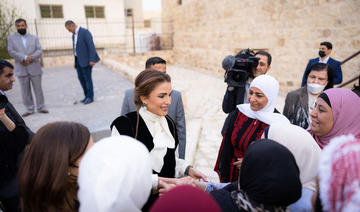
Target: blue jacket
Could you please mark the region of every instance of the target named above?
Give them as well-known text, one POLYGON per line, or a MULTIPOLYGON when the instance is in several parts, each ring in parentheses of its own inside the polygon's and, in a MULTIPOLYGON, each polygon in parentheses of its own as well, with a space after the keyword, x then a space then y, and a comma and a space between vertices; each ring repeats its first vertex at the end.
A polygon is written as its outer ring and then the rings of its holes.
MULTIPOLYGON (((340 84, 342 81, 342 73, 341 64, 339 61, 335 60, 330 57, 327 63, 332 69, 334 73, 334 84, 340 84)), ((307 71, 310 67, 312 65, 318 62, 319 62, 319 56, 318 58, 310 59, 308 63, 304 72, 303 78, 302 80, 301 87, 302 87, 306 84, 307 80, 306 78, 305 80, 306 69, 307 71)))
MULTIPOLYGON (((98 62, 100 59, 96 51, 92 36, 90 32, 86 29, 85 29, 81 27, 79 29, 76 47, 76 53, 77 55, 78 63, 81 67, 85 67, 88 66, 90 61, 93 62, 98 62)), ((74 34, 72 38, 74 44, 74 34)))

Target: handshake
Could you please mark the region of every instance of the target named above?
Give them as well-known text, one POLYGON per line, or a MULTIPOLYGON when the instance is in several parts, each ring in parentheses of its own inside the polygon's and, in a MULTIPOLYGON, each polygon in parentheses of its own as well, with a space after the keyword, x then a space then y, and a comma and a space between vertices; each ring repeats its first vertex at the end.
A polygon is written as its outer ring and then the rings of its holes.
MULTIPOLYGON (((189 176, 180 178, 171 178, 159 177, 159 183, 158 185, 160 196, 162 195, 173 188, 180 185, 190 185, 198 188, 204 191, 207 191, 207 186, 214 187, 218 187, 217 183, 213 183, 208 181, 207 177, 200 172, 195 169, 191 168, 189 172, 189 176)), ((238 158, 236 162, 233 163, 234 167, 235 165, 239 171, 241 167, 243 159, 242 158, 238 158)), ((224 186, 228 183, 220 183, 224 186)))
POLYGON ((206 186, 207 179, 206 175, 195 169, 191 166, 190 165, 187 174, 190 176, 179 178, 171 178, 159 177, 158 180, 158 186, 160 195, 164 194, 165 193, 171 189, 179 185, 185 185, 185 184, 194 186, 203 189, 201 190, 205 190, 206 186))
POLYGON ((205 180, 201 179, 197 179, 189 176, 185 177, 179 178, 169 178, 159 177, 159 190, 160 196, 162 195, 173 188, 180 185, 189 185, 200 188, 201 190, 205 191, 206 189, 207 184, 205 180))

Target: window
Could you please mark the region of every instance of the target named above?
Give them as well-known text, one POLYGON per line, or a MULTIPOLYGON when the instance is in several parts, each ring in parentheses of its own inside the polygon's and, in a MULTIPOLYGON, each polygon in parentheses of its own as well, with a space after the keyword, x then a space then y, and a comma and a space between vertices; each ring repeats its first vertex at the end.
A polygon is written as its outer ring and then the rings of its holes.
POLYGON ((125 12, 126 17, 130 17, 133 16, 133 9, 126 9, 125 12))
POLYGON ((85 6, 85 14, 86 18, 105 18, 104 7, 102 6, 85 6))
POLYGON ((63 10, 61 5, 40 5, 40 8, 41 18, 63 18, 63 10))
POLYGON ((151 20, 144 20, 144 27, 147 28, 151 28, 151 20))

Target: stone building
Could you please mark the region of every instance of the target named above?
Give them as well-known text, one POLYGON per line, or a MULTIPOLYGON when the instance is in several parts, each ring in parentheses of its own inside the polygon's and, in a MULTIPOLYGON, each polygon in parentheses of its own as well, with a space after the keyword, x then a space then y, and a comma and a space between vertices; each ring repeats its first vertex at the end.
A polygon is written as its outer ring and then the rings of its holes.
MULTIPOLYGON (((275 0, 271 1, 257 0, 210 0, 206 1, 198 0, 162 0, 162 21, 172 21, 172 26, 163 27, 163 33, 173 33, 173 57, 175 63, 188 65, 203 68, 213 72, 224 72, 221 68, 221 61, 226 55, 234 54, 242 48, 267 49, 273 56, 272 68, 270 73, 280 81, 281 91, 285 92, 298 88, 306 65, 309 59, 317 56, 319 43, 323 41, 330 41, 333 45, 332 57, 341 61, 360 50, 360 1, 356 0, 275 0)), ((360 54, 342 66, 344 82, 360 73, 360 54)))

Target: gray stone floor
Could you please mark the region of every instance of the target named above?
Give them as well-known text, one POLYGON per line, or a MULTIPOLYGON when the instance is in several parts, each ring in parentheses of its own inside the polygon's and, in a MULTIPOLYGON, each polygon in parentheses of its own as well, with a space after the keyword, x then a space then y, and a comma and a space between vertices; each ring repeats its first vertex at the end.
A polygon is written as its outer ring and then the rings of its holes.
MULTIPOLYGON (((132 86, 130 82, 101 64, 97 64, 93 69, 93 80, 94 86, 95 100, 92 104, 85 105, 81 103, 74 104, 74 102, 84 98, 83 92, 77 77, 76 70, 71 66, 51 68, 47 68, 43 69, 44 73, 42 77, 42 85, 45 97, 45 102, 50 113, 46 114, 36 113, 24 118, 28 126, 35 132, 42 126, 47 123, 62 120, 79 122, 87 126, 91 132, 105 132, 106 135, 111 123, 120 113, 124 91, 132 86)), ((21 100, 20 86, 16 80, 12 90, 6 93, 10 100, 14 105, 21 115, 25 110, 21 100)))

